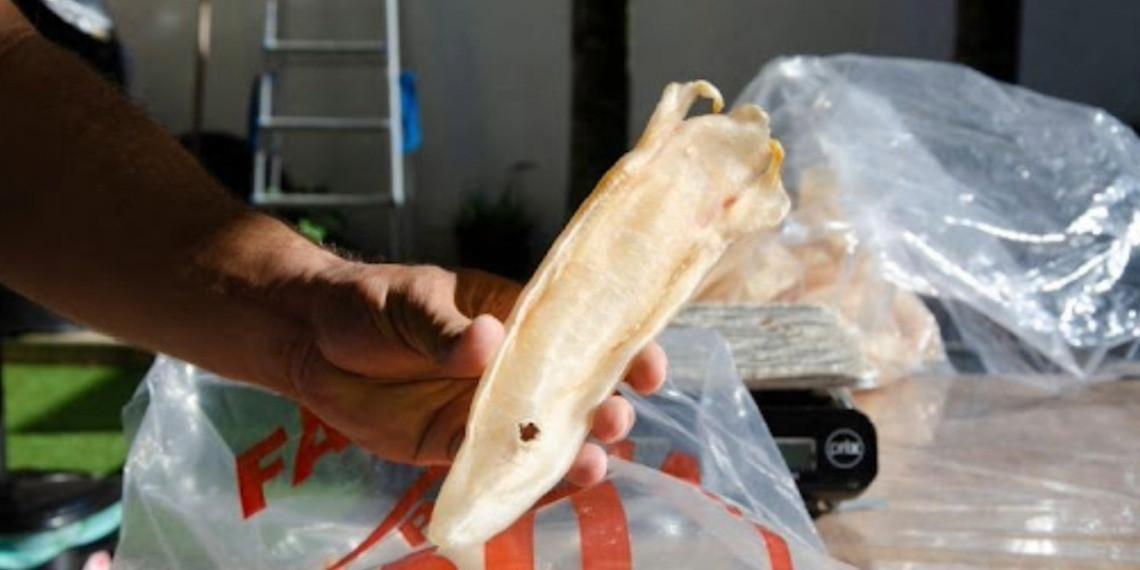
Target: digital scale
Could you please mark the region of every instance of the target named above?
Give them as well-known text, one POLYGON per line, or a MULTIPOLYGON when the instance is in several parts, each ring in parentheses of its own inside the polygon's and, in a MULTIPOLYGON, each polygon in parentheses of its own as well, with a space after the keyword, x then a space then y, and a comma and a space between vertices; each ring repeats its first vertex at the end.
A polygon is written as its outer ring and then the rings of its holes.
POLYGON ((812 516, 828 513, 837 503, 856 497, 870 485, 877 473, 877 441, 874 426, 868 418, 853 406, 849 394, 845 389, 813 390, 782 389, 778 390, 755 390, 751 392, 812 516))
POLYGON ((874 426, 868 417, 856 409, 850 396, 850 389, 873 384, 873 372, 866 363, 857 345, 830 310, 809 305, 696 305, 686 309, 673 321, 673 325, 699 327, 714 330, 724 338, 732 352, 737 372, 750 392, 795 480, 809 512, 814 516, 829 512, 837 503, 856 497, 869 486, 877 474, 877 444, 874 426))

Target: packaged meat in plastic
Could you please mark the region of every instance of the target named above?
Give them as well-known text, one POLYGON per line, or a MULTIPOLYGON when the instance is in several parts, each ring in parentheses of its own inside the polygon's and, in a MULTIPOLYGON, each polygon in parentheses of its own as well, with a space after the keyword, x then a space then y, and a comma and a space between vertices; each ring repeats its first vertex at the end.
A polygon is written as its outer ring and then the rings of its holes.
MULTIPOLYGON (((1076 379, 1112 377, 1127 370, 1140 336, 1140 277, 1135 252, 1140 239, 1140 144, 1134 131, 1102 110, 1064 101, 994 81, 962 66, 946 63, 847 55, 779 59, 765 66, 736 102, 762 105, 771 117, 771 131, 786 147, 785 183, 794 200, 793 215, 811 210, 810 187, 821 180, 835 188, 843 224, 809 222, 798 229, 785 225, 780 245, 800 237, 794 231, 849 229, 851 252, 833 280, 837 291, 848 289, 864 254, 869 257, 866 267, 900 290, 935 300, 946 311, 947 338, 954 336, 981 361, 984 371, 1032 379, 1062 372, 1076 379)), ((879 300, 863 306, 869 316, 875 307, 901 309, 879 300)), ((913 301, 903 301, 903 311, 917 308, 913 301)))

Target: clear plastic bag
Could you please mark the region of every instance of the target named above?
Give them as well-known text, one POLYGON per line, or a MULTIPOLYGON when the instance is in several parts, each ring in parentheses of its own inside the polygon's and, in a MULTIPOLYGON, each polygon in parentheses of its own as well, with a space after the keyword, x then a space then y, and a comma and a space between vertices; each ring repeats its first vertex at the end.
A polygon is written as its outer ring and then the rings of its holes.
POLYGON ((805 177, 824 170, 837 181, 842 207, 859 243, 874 253, 881 274, 900 288, 942 300, 958 333, 989 372, 1016 375, 1064 372, 1083 378, 1112 373, 1107 356, 1135 351, 1140 325, 1140 274, 1133 253, 1140 239, 1140 144, 1132 130, 1104 112, 993 81, 964 67, 950 64, 846 55, 826 58, 798 57, 778 60, 766 66, 738 100, 761 105, 770 113, 773 133, 787 148, 785 184, 795 193, 805 177))
MULTIPOLYGON (((369 457, 288 400, 254 388, 227 382, 165 356, 158 360, 124 416, 133 441, 125 477, 125 511, 115 568, 450 568, 450 564, 434 555, 422 535, 442 471, 391 464, 369 457)), ((630 439, 610 449, 615 458, 605 483, 585 490, 556 489, 542 504, 485 546, 483 554, 487 568, 845 568, 827 555, 775 444, 735 371, 728 349, 713 332, 671 329, 660 340, 670 358, 670 376, 664 390, 649 399, 628 393, 639 417, 630 439)))

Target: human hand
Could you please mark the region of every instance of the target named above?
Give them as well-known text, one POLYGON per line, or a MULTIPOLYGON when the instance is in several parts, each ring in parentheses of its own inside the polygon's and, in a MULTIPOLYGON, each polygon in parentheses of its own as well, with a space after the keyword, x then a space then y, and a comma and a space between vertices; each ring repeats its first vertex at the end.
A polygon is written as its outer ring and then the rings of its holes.
MULTIPOLYGON (((321 277, 310 310, 311 334, 290 356, 290 381, 295 398, 363 448, 384 459, 423 465, 451 463, 461 441, 476 384, 504 337, 503 324, 522 288, 514 282, 477 271, 450 272, 427 266, 371 265, 346 264, 321 277)), ((615 395, 598 407, 593 419, 592 437, 605 444, 625 438, 634 422, 633 408, 624 398, 615 395)), ((638 393, 649 394, 660 388, 665 378, 666 358, 660 347, 651 344, 633 361, 624 380, 638 393)), ((566 477, 571 482, 586 487, 604 478, 607 454, 595 443, 584 444, 566 477)))

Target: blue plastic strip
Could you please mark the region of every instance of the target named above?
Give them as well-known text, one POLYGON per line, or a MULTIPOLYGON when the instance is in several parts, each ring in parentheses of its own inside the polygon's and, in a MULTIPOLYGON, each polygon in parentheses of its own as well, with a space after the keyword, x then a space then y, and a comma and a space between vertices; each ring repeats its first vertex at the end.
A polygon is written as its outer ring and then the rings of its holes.
POLYGON ((29 570, 45 564, 71 548, 91 543, 110 535, 120 527, 122 518, 122 503, 117 503, 83 520, 51 531, 21 535, 0 535, 0 570, 29 570))
POLYGON ((402 107, 403 149, 403 154, 411 154, 422 146, 423 136, 420 121, 420 113, 415 75, 410 72, 402 72, 400 76, 401 102, 402 107))

